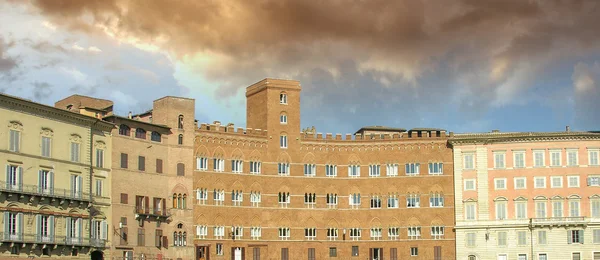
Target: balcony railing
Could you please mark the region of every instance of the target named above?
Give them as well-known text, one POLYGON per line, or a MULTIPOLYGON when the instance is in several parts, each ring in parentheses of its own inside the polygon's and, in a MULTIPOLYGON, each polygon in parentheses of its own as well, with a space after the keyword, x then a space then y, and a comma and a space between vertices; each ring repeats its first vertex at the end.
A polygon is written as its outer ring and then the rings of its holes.
POLYGON ((587 224, 588 220, 587 221, 585 217, 551 217, 547 218, 532 218, 531 224, 536 225, 551 225, 549 226, 556 225, 583 225, 587 224))
POLYGON ((23 183, 17 184, 9 183, 4 181, 0 181, 0 191, 6 192, 10 192, 40 196, 59 198, 83 201, 89 201, 89 193, 85 193, 81 191, 72 190, 56 188, 45 188, 38 185, 22 184, 23 183))
POLYGON ((106 244, 106 240, 102 239, 90 239, 86 237, 68 237, 64 236, 48 235, 25 233, 16 233, 0 232, 0 237, 3 242, 29 243, 36 244, 48 244, 67 245, 88 246, 100 248, 104 248, 106 244))
POLYGON ((134 212, 135 213, 139 215, 143 215, 148 217, 152 216, 153 217, 162 217, 167 218, 171 215, 169 209, 158 207, 150 207, 136 206, 134 212))

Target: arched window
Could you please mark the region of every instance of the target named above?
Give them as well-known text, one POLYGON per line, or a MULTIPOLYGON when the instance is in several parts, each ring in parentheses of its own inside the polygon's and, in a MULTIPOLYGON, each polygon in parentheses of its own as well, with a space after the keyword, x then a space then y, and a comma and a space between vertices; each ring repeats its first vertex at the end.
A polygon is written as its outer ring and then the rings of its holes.
POLYGON ((177 208, 177 194, 173 194, 173 208, 177 208))
POLYGON ((182 243, 183 246, 187 246, 187 240, 186 242, 187 238, 187 232, 183 232, 182 243))
POLYGON ((469 255, 468 258, 468 260, 476 260, 476 256, 474 255, 469 255))
POLYGON ((157 132, 153 131, 151 134, 151 141, 160 142, 161 142, 161 134, 157 132))
POLYGON ((186 201, 187 195, 185 194, 183 194, 182 199, 182 203, 181 207, 182 209, 186 209, 186 201))
POLYGON ((178 143, 179 145, 183 145, 183 134, 180 134, 178 137, 178 143))
POLYGON ((287 104, 287 93, 285 92, 281 92, 280 95, 280 104, 287 104))
POLYGON ((178 237, 177 232, 174 232, 173 236, 174 246, 178 246, 178 237))
POLYGON ((184 117, 183 115, 179 115, 178 120, 178 129, 183 129, 183 123, 184 117))
POLYGON ((280 115, 280 124, 287 124, 287 114, 284 112, 283 111, 280 115))
POLYGON ((122 124, 119 127, 119 135, 128 136, 130 136, 130 127, 126 125, 122 124))
POLYGON ((145 130, 141 128, 137 128, 136 130, 135 137, 141 139, 146 139, 146 132, 145 130))
POLYGON ((180 209, 182 205, 182 195, 180 194, 178 194, 178 197, 177 208, 180 209))

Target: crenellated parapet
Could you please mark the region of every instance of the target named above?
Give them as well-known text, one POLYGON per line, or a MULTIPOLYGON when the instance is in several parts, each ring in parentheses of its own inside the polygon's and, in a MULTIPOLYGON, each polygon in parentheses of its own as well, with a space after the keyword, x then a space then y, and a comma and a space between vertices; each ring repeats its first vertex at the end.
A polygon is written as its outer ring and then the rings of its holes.
POLYGON ((201 123, 196 131, 204 133, 223 133, 229 135, 234 135, 250 137, 260 137, 267 138, 267 130, 247 128, 243 128, 239 127, 236 128, 232 125, 223 126, 219 123, 208 124, 206 123, 201 123))
POLYGON ((364 135, 359 133, 355 134, 344 134, 336 133, 335 135, 331 133, 326 133, 324 136, 323 133, 304 133, 300 136, 302 141, 330 141, 353 142, 376 142, 388 140, 445 140, 454 134, 443 131, 436 131, 420 130, 418 131, 411 131, 399 133, 387 134, 372 134, 364 135))
POLYGON ((208 124, 204 123, 200 124, 198 129, 196 129, 195 144, 200 145, 209 143, 221 146, 229 146, 259 148, 266 148, 268 143, 268 138, 266 130, 247 128, 236 128, 232 125, 225 126, 221 125, 218 123, 208 124))

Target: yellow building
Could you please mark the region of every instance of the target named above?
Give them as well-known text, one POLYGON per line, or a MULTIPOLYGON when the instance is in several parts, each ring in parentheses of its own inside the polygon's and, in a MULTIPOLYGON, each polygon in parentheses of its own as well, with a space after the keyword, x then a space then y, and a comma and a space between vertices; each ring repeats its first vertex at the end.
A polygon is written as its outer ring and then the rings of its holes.
POLYGON ((0 256, 41 256, 101 259, 104 255, 110 233, 108 228, 111 217, 110 202, 111 131, 115 125, 93 117, 56 108, 14 97, 0 94, 0 161, 4 166, 4 178, 0 180, 0 205, 2 224, 0 228, 0 256))

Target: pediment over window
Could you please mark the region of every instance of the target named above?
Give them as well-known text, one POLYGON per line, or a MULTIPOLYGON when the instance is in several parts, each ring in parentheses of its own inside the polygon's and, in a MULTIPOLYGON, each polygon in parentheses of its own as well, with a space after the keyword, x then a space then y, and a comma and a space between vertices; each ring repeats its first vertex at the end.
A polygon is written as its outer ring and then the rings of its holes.
POLYGON ((40 133, 41 135, 50 137, 54 134, 52 129, 46 127, 42 127, 40 133))
POLYGON ((551 197, 551 200, 564 200, 564 197, 563 197, 559 195, 554 195, 556 196, 551 197))
POLYGON ((11 120, 8 125, 8 126, 10 129, 19 130, 23 130, 23 126, 21 122, 20 121, 12 120, 11 120))
POLYGON ((567 198, 570 199, 581 199, 581 196, 577 195, 578 194, 575 194, 571 195, 567 198))
POLYGON ((464 203, 473 202, 477 202, 477 199, 473 198, 469 198, 465 200, 463 200, 464 203))
POLYGON ((493 200, 495 201, 507 201, 509 200, 505 197, 498 197, 493 200))
POLYGON ((548 198, 544 196, 537 196, 533 198, 535 199, 533 200, 548 200, 548 198))
POLYGON ((528 199, 522 196, 520 196, 516 198, 515 197, 514 201, 527 201, 528 199))
POLYGON ((599 194, 595 194, 591 196, 590 195, 589 199, 600 199, 600 195, 599 194))

